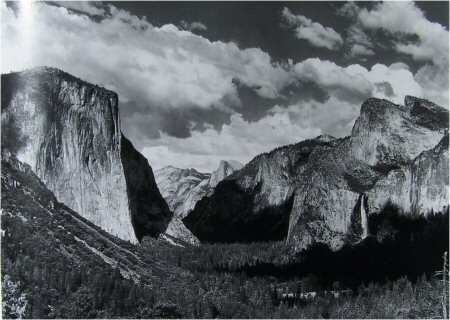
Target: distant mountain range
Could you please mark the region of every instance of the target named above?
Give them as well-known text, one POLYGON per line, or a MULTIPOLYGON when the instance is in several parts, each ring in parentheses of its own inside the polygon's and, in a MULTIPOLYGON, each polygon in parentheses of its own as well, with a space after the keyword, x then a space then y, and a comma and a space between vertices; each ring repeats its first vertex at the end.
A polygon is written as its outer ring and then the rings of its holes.
POLYGON ((221 161, 217 170, 212 173, 200 173, 194 169, 181 169, 168 166, 156 171, 155 176, 156 182, 162 195, 169 205, 170 210, 174 211, 174 216, 169 225, 166 231, 167 234, 174 237, 193 244, 198 243, 198 239, 183 225, 182 220, 194 207, 197 202, 205 196, 210 194, 216 185, 225 178, 244 166, 236 161, 230 160, 228 161, 221 161))

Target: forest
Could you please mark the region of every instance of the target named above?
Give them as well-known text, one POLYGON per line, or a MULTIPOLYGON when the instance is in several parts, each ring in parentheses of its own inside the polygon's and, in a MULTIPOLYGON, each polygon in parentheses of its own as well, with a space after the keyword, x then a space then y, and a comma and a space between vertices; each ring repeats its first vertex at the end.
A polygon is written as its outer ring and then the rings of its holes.
MULTIPOLYGON (((372 230, 389 228, 396 229, 391 237, 382 240, 380 232, 353 247, 346 247, 335 253, 319 244, 298 254, 292 253, 284 241, 246 244, 216 244, 185 247, 173 246, 162 240, 146 238, 136 251, 169 268, 171 273, 179 274, 178 290, 173 291, 161 286, 151 286, 124 278, 119 269, 109 270, 92 264, 83 269, 74 267, 60 260, 50 247, 38 246, 24 236, 15 248, 4 249, 2 256, 2 271, 4 299, 3 314, 5 318, 136 318, 396 318, 430 318, 446 316, 448 301, 448 285, 439 272, 443 269, 445 251, 448 246, 448 212, 414 220, 402 218, 390 210, 370 222, 372 230)), ((2 221, 12 228, 11 221, 2 217, 2 221)))

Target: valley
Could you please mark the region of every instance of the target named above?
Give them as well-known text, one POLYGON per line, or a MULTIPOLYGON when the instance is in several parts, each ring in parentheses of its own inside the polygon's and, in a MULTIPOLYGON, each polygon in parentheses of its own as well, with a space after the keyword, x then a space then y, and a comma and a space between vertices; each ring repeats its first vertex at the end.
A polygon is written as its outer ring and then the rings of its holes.
POLYGON ((117 94, 53 68, 39 68, 2 76, 2 214, 1 218, 3 311, 4 318, 334 318, 445 317, 447 285, 439 273, 447 268, 444 253, 448 251, 448 110, 426 100, 407 96, 403 106, 372 97, 363 104, 350 136, 339 138, 323 135, 262 153, 244 165, 232 160, 220 161, 218 168, 210 173, 167 166, 154 172, 148 161, 121 132, 117 94))

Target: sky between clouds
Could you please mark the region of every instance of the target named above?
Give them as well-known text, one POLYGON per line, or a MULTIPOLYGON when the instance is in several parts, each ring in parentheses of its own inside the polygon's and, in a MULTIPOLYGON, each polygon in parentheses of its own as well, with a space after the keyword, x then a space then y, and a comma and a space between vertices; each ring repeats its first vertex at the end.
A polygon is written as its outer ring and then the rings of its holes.
POLYGON ((222 159, 233 159, 245 163, 258 154, 282 145, 293 143, 322 134, 329 134, 341 137, 349 134, 363 101, 372 96, 388 99, 401 105, 406 94, 426 98, 448 108, 448 75, 449 65, 448 2, 423 3, 405 2, 362 3, 356 2, 209 2, 184 3, 158 2, 51 2, 26 5, 2 2, 2 72, 17 71, 40 65, 56 67, 83 79, 115 91, 119 94, 122 130, 148 159, 154 170, 169 165, 184 168, 192 167, 204 172, 213 171, 222 159))

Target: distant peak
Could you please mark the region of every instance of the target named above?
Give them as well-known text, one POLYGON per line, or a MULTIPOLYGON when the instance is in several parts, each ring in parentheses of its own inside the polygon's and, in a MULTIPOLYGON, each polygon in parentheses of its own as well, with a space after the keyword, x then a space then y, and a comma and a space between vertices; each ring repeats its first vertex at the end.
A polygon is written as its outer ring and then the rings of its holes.
POLYGON ((233 160, 221 160, 218 169, 220 170, 224 168, 229 167, 233 168, 234 170, 238 170, 242 168, 243 166, 240 162, 233 160))
POLYGON ((195 169, 193 168, 188 168, 190 169, 185 169, 186 173, 190 174, 191 175, 195 175, 200 173, 195 169))
POLYGON ((236 171, 240 170, 243 166, 242 164, 237 161, 233 160, 221 160, 219 166, 219 168, 211 174, 210 183, 211 186, 214 187, 221 181, 236 171))
POLYGON ((335 140, 336 138, 330 135, 320 135, 313 139, 319 142, 327 142, 335 140))
POLYGON ((169 165, 170 166, 166 166, 157 170, 155 170, 155 173, 168 172, 179 171, 183 170, 182 169, 174 167, 169 165))

